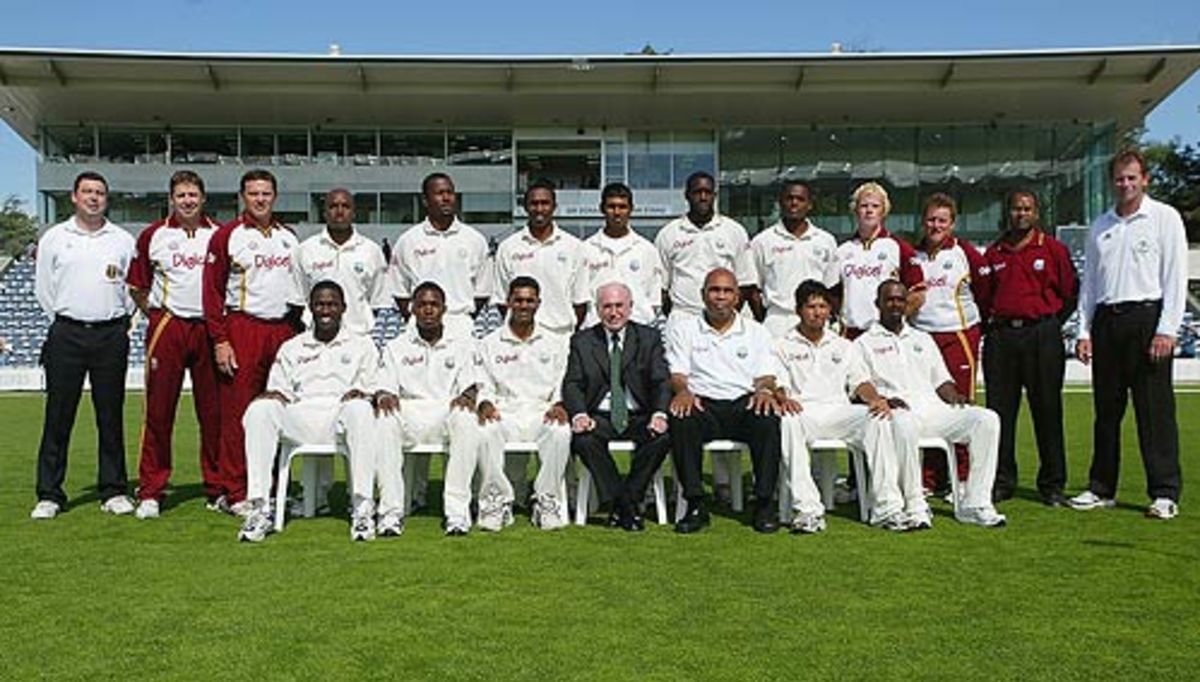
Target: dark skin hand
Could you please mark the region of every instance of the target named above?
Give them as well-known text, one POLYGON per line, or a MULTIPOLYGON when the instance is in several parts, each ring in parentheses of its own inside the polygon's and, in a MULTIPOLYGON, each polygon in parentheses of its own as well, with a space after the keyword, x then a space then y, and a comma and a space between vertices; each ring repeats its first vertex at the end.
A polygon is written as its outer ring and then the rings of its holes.
POLYGON ((952 406, 961 406, 969 404, 968 398, 960 393, 958 391, 954 384, 950 382, 947 382, 938 387, 937 394, 943 401, 952 406))

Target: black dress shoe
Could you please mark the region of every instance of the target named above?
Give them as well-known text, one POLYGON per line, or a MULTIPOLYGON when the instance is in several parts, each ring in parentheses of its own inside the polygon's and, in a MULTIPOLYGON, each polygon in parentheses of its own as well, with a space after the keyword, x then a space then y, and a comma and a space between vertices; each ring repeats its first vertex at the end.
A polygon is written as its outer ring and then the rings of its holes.
POLYGON ((620 523, 620 527, 627 531, 634 532, 645 531, 644 519, 635 511, 631 510, 621 516, 620 523))
POLYGON ((689 503, 687 513, 675 524, 675 532, 683 534, 688 534, 697 532, 709 525, 710 521, 709 514, 700 503, 689 503))
POLYGON ((1068 506, 1068 501, 1065 495, 1060 491, 1053 491, 1042 495, 1041 499, 1044 504, 1049 507, 1055 508, 1068 506))
POLYGON ((608 515, 606 525, 610 528, 615 529, 623 527, 622 520, 622 516, 618 511, 613 511, 608 515))
POLYGON ((756 532, 767 534, 774 533, 779 530, 779 524, 777 515, 773 509, 769 501, 758 505, 754 513, 753 523, 753 527, 756 532))
POLYGON ((1012 499, 1014 495, 1012 490, 1000 490, 993 490, 992 499, 993 504, 995 504, 1012 499))

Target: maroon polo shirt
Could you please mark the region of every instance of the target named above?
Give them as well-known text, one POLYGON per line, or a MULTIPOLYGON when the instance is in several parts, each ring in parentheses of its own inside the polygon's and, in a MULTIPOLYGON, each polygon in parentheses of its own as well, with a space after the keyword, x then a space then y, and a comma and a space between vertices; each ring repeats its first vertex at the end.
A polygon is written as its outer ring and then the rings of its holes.
POLYGON ((983 256, 990 270, 992 298, 989 317, 1009 319, 1035 319, 1060 313, 1065 301, 1076 299, 1078 294, 1078 281, 1069 251, 1061 242, 1034 227, 1028 236, 1015 246, 1002 240, 995 241, 983 256))

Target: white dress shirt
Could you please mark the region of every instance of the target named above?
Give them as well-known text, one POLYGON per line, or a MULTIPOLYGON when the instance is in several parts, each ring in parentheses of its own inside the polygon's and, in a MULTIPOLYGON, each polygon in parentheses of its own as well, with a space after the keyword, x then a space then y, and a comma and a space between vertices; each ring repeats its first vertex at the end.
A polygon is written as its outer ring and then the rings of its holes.
POLYGON ((310 400, 339 400, 350 390, 355 389, 365 393, 371 391, 376 382, 375 375, 379 362, 378 350, 370 339, 343 329, 328 343, 318 340, 310 330, 291 338, 281 345, 269 374, 266 390, 279 392, 291 401, 310 400))
POLYGON ((776 341, 775 352, 781 370, 777 379, 778 385, 784 388, 790 398, 797 399, 803 407, 811 404, 834 405, 850 405, 849 394, 860 385, 870 381, 870 373, 854 344, 828 330, 824 331, 820 339, 815 344, 796 329, 792 329, 782 338, 776 341))
POLYGON ((1187 237, 1180 214, 1174 208, 1145 195, 1137 210, 1127 217, 1118 216, 1114 208, 1103 214, 1092 225, 1087 236, 1079 306, 1079 339, 1090 339, 1090 329, 1097 305, 1160 299, 1163 305, 1155 333, 1175 337, 1182 322, 1187 290, 1187 237))
POLYGON ((559 401, 569 351, 569 338, 536 326, 531 336, 524 340, 517 337, 506 323, 480 340, 481 386, 479 400, 514 400, 518 401, 551 403, 559 401))
POLYGON ((539 283, 541 304, 537 316, 537 324, 559 334, 570 334, 577 324, 574 306, 588 304, 591 294, 588 290, 585 249, 582 241, 555 225, 546 241, 538 240, 527 227, 503 240, 498 247, 495 257, 495 281, 493 291, 493 303, 503 305, 507 299, 509 283, 518 276, 531 276, 539 283))
POLYGON ((750 243, 750 248, 759 286, 763 291, 767 311, 778 314, 795 314, 795 291, 799 284, 806 280, 815 280, 830 288, 839 282, 836 239, 829 233, 810 222, 802 235, 798 238, 781 223, 777 223, 755 236, 750 243))
POLYGON ((35 265, 35 295, 40 305, 50 317, 61 315, 83 322, 102 322, 129 315, 135 306, 127 291, 126 276, 135 255, 135 239, 129 232, 107 220, 96 230, 82 229, 73 216, 49 229, 38 242, 35 265))
POLYGON ((939 349, 929 334, 904 323, 898 334, 890 331, 877 321, 853 342, 869 372, 871 381, 880 395, 890 398, 899 397, 915 410, 924 405, 943 405, 944 401, 936 393, 937 388, 953 380, 946 367, 939 349))
POLYGON ((393 248, 390 269, 392 295, 401 299, 409 299, 417 286, 426 281, 437 283, 446 293, 446 314, 461 316, 475 313, 475 298, 487 298, 491 293, 492 284, 487 241, 476 229, 455 218, 445 230, 436 229, 429 220, 411 226, 397 239, 393 248))
POLYGON ((422 339, 414 322, 405 333, 393 339, 383 347, 382 361, 375 390, 382 390, 397 395, 400 399, 443 400, 448 403, 479 382, 480 360, 476 341, 470 338, 450 339, 444 335, 436 342, 431 344, 422 339))
MULTIPOLYGON (((392 306, 387 287, 386 267, 381 248, 374 242, 351 228, 352 234, 342 245, 335 242, 325 230, 304 240, 296 249, 293 260, 294 294, 298 297, 291 303, 307 308, 307 300, 313 286, 323 280, 332 280, 342 287, 345 297, 346 308, 342 325, 351 332, 362 335, 370 335, 375 327, 375 318, 373 310, 392 306)), ((310 314, 306 314, 305 319, 310 319, 310 314)))

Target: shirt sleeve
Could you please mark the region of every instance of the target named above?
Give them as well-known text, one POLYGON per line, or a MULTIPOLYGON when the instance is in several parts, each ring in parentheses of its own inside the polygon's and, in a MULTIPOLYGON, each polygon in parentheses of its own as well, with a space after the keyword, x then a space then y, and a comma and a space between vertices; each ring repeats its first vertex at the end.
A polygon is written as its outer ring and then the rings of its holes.
POLYGON ((1188 249, 1186 233, 1180 214, 1172 207, 1164 205, 1159 208, 1164 215, 1160 231, 1161 251, 1162 255, 1159 274, 1163 296, 1162 309, 1155 334, 1176 337, 1182 322, 1187 293, 1187 257, 1188 249))
POLYGON ((665 275, 661 258, 660 258, 656 249, 652 245, 647 250, 648 265, 653 270, 649 279, 649 287, 646 293, 650 298, 649 304, 653 310, 658 311, 661 307, 661 293, 665 286, 665 275))
POLYGON ((670 257, 668 250, 668 241, 667 234, 670 226, 670 222, 668 225, 663 227, 656 236, 654 244, 662 271, 662 290, 669 291, 671 286, 672 272, 670 257))
POLYGON ((208 251, 202 277, 202 303, 208 334, 214 343, 228 342, 228 332, 225 311, 225 302, 230 266, 228 247, 232 226, 228 225, 216 231, 209 241, 208 251))
POLYGON ((491 292, 491 302, 496 305, 503 305, 506 301, 508 282, 511 276, 505 255, 506 249, 504 243, 501 243, 496 252, 492 268, 493 274, 491 292))
POLYGON ((750 256, 754 271, 756 283, 759 288, 763 290, 767 271, 767 264, 765 261, 765 253, 766 249, 761 238, 764 233, 760 233, 749 243, 750 256))
POLYGON ((847 364, 847 384, 846 389, 848 394, 852 394, 857 387, 865 383, 870 383, 872 378, 870 370, 867 365, 861 346, 855 343, 850 343, 848 349, 846 360, 847 364))
POLYGON ((377 362, 377 368, 374 374, 371 389, 372 393, 381 391, 399 395, 400 387, 392 351, 392 343, 388 342, 381 350, 377 362))
POLYGON ((822 282, 827 287, 832 288, 840 283, 840 271, 836 240, 831 236, 827 241, 827 245, 825 249, 825 259, 822 282))
POLYGON ((891 237, 897 243, 899 262, 897 276, 906 287, 912 287, 924 281, 925 277, 923 269, 916 261, 917 254, 915 249, 906 241, 898 237, 891 237))
POLYGON ((57 249, 56 242, 57 231, 50 231, 38 242, 35 261, 35 296, 38 302, 48 316, 53 317, 55 313, 53 306, 55 292, 53 272, 57 249))
POLYGON ((476 254, 476 260, 473 277, 474 293, 475 298, 489 298, 492 293, 492 283, 491 278, 492 272, 490 255, 488 254, 487 241, 481 236, 477 239, 476 254))
POLYGON ((477 343, 470 342, 458 345, 459 355, 455 358, 459 365, 459 370, 456 375, 452 390, 457 396, 473 387, 477 387, 482 383, 481 364, 482 360, 477 343))
POLYGON ((754 379, 767 376, 778 377, 781 369, 777 356, 774 350, 774 340, 763 326, 755 324, 752 327, 754 340, 752 350, 754 354, 755 364, 754 379))
POLYGON ((372 251, 371 260, 371 276, 368 296, 369 306, 374 309, 384 309, 392 306, 391 294, 388 282, 388 266, 380 247, 376 246, 372 251))
POLYGON ((140 233, 136 241, 134 257, 126 277, 126 282, 130 287, 140 290, 148 290, 152 287, 153 279, 153 270, 149 252, 150 241, 156 226, 152 224, 140 233))
POLYGON ((992 297, 990 267, 980 252, 971 244, 961 239, 960 244, 966 258, 969 267, 970 287, 971 294, 979 310, 981 320, 986 320, 990 313, 992 297))
POLYGON ((289 353, 282 349, 276 356, 269 373, 266 389, 270 391, 276 391, 282 394, 290 401, 295 401, 297 397, 293 389, 293 376, 294 370, 289 353))
POLYGON ((572 303, 576 305, 589 305, 592 300, 593 293, 591 289, 587 254, 587 250, 581 241, 576 248, 575 268, 571 274, 573 295, 572 303))
POLYGON ((681 328, 691 324, 691 319, 684 319, 675 324, 667 325, 665 338, 666 346, 666 360, 671 374, 690 375, 691 363, 690 350, 687 335, 681 328))
POLYGON ((292 291, 286 302, 290 305, 305 307, 307 294, 310 290, 312 283, 305 269, 303 246, 298 244, 293 250, 292 259, 292 266, 290 270, 292 277, 292 291))
POLYGON ((1096 242, 1097 229, 1094 224, 1089 230, 1085 244, 1085 254, 1083 271, 1080 288, 1079 304, 1078 308, 1079 317, 1077 340, 1090 340, 1090 329, 1096 303, 1097 295, 1096 291, 1098 275, 1096 265, 1098 250, 1096 242))
POLYGON ((758 282, 758 278, 752 257, 749 238, 743 226, 735 229, 734 260, 734 269, 739 286, 755 286, 758 282))

